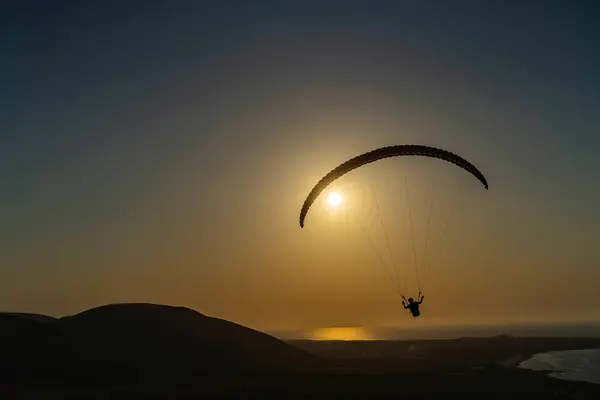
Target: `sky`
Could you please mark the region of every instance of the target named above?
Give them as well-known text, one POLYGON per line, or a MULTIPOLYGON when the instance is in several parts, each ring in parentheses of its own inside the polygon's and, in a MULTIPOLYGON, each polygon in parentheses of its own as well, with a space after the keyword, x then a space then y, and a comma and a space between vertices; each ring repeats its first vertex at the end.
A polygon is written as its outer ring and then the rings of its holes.
POLYGON ((600 251, 595 240, 600 236, 600 174, 598 106, 600 102, 598 5, 590 1, 330 1, 326 2, 246 1, 108 1, 98 2, 52 1, 12 1, 0 17, 0 309, 62 316, 112 302, 146 302, 180 305, 258 329, 313 329, 334 326, 406 326, 434 324, 587 321, 600 320, 600 251), (371 149, 394 144, 426 144, 456 152, 475 164, 487 177, 491 190, 485 192, 469 174, 439 160, 400 159, 381 161, 340 179, 332 188, 345 197, 340 209, 330 209, 320 197, 300 229, 297 218, 304 198, 320 177, 345 160, 371 149), (361 227, 378 228, 384 221, 395 258, 382 264, 402 273, 403 294, 415 295, 418 288, 413 275, 425 266, 415 265, 410 244, 418 241, 418 257, 430 257, 421 319, 413 319, 403 310, 393 282, 374 256, 388 254, 382 234, 361 235, 361 227), (423 246, 430 225, 432 242, 426 251, 423 246), (453 216, 447 233, 442 234, 448 216, 453 216), (410 234, 410 220, 422 230, 410 234), (431 220, 428 212, 430 199, 435 199, 431 220), (379 250, 368 247, 370 237, 379 250))

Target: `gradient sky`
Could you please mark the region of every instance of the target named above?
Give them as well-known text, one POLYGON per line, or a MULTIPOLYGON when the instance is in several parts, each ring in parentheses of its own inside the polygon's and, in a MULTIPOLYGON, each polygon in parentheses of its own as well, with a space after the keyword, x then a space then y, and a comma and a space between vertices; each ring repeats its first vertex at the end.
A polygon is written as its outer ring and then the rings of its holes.
MULTIPOLYGON (((598 117, 600 98, 599 5, 590 1, 261 1, 168 1, 37 2, 21 0, 4 7, 0 20, 0 244, 0 309, 63 315, 106 303, 140 301, 181 305, 259 329, 302 329, 346 325, 368 326, 441 323, 599 320, 600 303, 600 186, 600 123, 598 117), (374 264, 369 264, 340 239, 349 229, 323 210, 322 200, 308 216, 306 229, 298 228, 298 210, 311 187, 325 173, 351 156, 380 146, 406 143, 432 144, 464 155, 487 175, 491 191, 483 192, 469 176, 438 161, 387 161, 339 182, 350 203, 358 204, 372 180, 380 184, 404 182, 405 173, 413 173, 414 191, 426 194, 425 175, 438 179, 438 192, 451 188, 451 178, 466 183, 457 190, 464 202, 427 281, 423 318, 416 322, 400 309, 399 300, 374 264)), ((381 193, 390 225, 406 227, 406 210, 397 187, 381 193)), ((399 232, 394 238, 402 270, 411 271, 409 248, 399 232)), ((423 203, 416 201, 414 218, 423 227, 423 203)), ((372 210, 364 202, 361 209, 371 217, 372 210)), ((444 225, 434 214, 432 226, 444 225)))

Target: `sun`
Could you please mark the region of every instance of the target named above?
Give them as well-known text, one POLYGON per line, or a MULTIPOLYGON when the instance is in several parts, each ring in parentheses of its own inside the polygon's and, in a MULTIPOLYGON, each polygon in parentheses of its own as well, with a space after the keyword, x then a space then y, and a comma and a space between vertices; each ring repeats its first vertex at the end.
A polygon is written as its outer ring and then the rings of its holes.
POLYGON ((328 197, 327 200, 330 205, 335 208, 336 208, 341 204, 343 199, 342 198, 340 194, 336 192, 331 192, 328 197))

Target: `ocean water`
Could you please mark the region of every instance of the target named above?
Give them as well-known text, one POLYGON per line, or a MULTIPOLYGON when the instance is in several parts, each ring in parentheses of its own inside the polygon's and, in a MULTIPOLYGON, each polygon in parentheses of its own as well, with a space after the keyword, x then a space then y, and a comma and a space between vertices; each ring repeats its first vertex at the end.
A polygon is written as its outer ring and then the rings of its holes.
POLYGON ((517 337, 593 337, 600 338, 600 324, 520 324, 504 325, 432 326, 414 327, 408 326, 400 328, 372 328, 360 326, 348 326, 326 327, 305 331, 268 331, 267 333, 282 339, 341 340, 396 340, 419 339, 452 339, 464 337, 488 337, 500 335, 511 335, 517 337))
POLYGON ((577 381, 584 381, 597 384, 600 384, 600 349, 590 349, 588 350, 580 350, 560 351, 536 354, 531 358, 519 364, 519 368, 548 371, 556 371, 549 374, 551 376, 562 379, 577 381))

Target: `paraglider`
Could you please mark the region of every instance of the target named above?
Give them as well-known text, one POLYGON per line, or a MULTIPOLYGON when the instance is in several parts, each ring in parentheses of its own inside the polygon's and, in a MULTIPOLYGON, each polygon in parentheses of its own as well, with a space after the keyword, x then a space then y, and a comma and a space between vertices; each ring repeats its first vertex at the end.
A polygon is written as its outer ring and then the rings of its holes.
MULTIPOLYGON (((299 223, 301 228, 304 228, 307 215, 313 203, 326 188, 340 177, 364 165, 388 158, 402 156, 415 156, 436 158, 455 165, 469 173, 479 181, 484 188, 488 190, 488 183, 486 177, 470 162, 458 155, 449 151, 424 145, 394 145, 380 148, 364 153, 350 159, 336 167, 320 179, 307 196, 300 210, 299 223)), ((422 294, 423 285, 420 281, 418 271, 417 275, 418 294, 416 302, 412 297, 407 300, 402 293, 402 286, 396 269, 396 274, 391 274, 390 280, 397 285, 396 292, 401 295, 404 308, 409 310, 414 318, 421 315, 419 307, 422 303, 424 298, 422 294)), ((331 205, 337 206, 341 200, 337 194, 333 192, 328 200, 331 205)), ((384 232, 390 256, 392 252, 387 233, 384 232)), ((384 264, 383 258, 378 254, 379 259, 382 265, 384 264)), ((385 225, 382 220, 381 225, 385 232, 385 225)), ((369 239, 369 243, 374 248, 372 240, 369 239)), ((367 235, 365 229, 361 227, 366 237, 367 235)), ((412 232, 412 221, 409 215, 412 232)), ((424 262, 427 267, 427 256, 424 262)), ((413 242, 413 253, 415 251, 413 242)))
POLYGON ((421 292, 416 302, 412 297, 410 297, 407 302, 403 295, 402 298, 402 303, 404 307, 404 309, 408 309, 411 313, 413 317, 419 317, 420 315, 419 305, 422 304, 424 297, 421 292))

